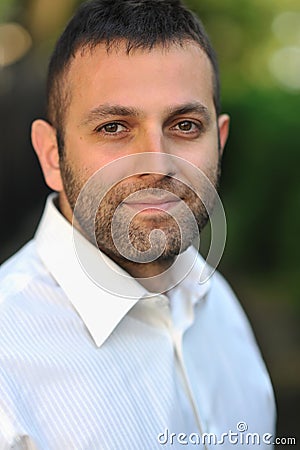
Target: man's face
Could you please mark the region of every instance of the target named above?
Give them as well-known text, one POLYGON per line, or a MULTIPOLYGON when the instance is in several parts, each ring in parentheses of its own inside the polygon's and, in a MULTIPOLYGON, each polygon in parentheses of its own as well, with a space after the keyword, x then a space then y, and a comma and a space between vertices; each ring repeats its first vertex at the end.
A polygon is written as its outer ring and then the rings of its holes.
MULTIPOLYGON (((149 249, 149 234, 155 228, 163 231, 166 241, 162 258, 171 258, 190 245, 195 236, 184 209, 172 197, 172 193, 183 201, 194 214, 200 229, 206 224, 207 214, 198 196, 176 177, 190 182, 188 172, 174 161, 171 156, 182 158, 198 168, 216 185, 218 180, 220 153, 218 146, 218 121, 223 128, 222 117, 217 120, 213 101, 212 68, 207 57, 197 44, 187 43, 182 47, 173 45, 168 50, 158 47, 150 51, 138 50, 128 55, 124 47, 107 53, 105 46, 100 45, 91 52, 78 52, 67 76, 67 82, 71 95, 71 100, 65 114, 64 129, 64 155, 60 163, 64 189, 60 196, 60 207, 65 216, 71 221, 77 198, 83 187, 93 174, 106 165, 120 158, 141 153, 153 155, 155 170, 144 170, 140 173, 139 167, 135 167, 135 157, 123 166, 118 164, 111 174, 117 182, 104 198, 97 213, 95 224, 95 233, 99 247, 112 258, 118 259, 119 255, 113 243, 111 225, 114 212, 120 204, 119 221, 116 228, 121 235, 128 231, 124 224, 134 215, 129 228, 129 239, 133 249, 143 252, 149 249), (143 188, 143 193, 132 200, 125 200, 129 195, 143 188), (177 216, 181 221, 183 229, 179 230, 177 216), (159 158, 163 153, 171 158, 159 158)), ((89 214, 88 209, 81 212, 81 226, 85 229, 89 214)), ((103 186, 109 186, 107 172, 103 179, 103 186)), ((128 260, 133 256, 128 248, 128 260)), ((209 203, 213 199, 205 199, 209 203)))

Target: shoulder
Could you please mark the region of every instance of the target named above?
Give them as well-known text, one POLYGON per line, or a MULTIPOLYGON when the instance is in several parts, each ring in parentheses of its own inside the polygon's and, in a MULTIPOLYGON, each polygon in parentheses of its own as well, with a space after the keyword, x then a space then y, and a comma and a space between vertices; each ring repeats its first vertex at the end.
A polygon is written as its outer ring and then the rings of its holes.
POLYGON ((11 308, 17 298, 27 298, 30 292, 34 291, 42 280, 49 276, 46 269, 38 256, 36 249, 36 244, 34 240, 29 242, 13 256, 1 265, 0 270, 0 320, 6 308, 11 308))
POLYGON ((238 299, 236 294, 230 284, 220 272, 216 271, 212 277, 211 284, 211 288, 209 294, 213 302, 219 311, 222 311, 222 314, 226 313, 231 316, 234 312, 234 315, 243 316, 243 318, 247 318, 246 317, 245 313, 238 299))
POLYGON ((212 277, 211 282, 211 288, 208 297, 208 304, 217 323, 221 330, 223 330, 225 336, 232 336, 236 339, 240 339, 245 342, 247 342, 258 351, 256 340, 248 318, 236 294, 226 279, 217 270, 212 277))
POLYGON ((32 363, 35 353, 41 352, 41 341, 47 346, 47 339, 50 325, 59 329, 64 317, 65 307, 70 305, 61 290, 59 286, 43 264, 37 253, 35 241, 31 241, 9 260, 0 267, 0 368, 11 373, 11 368, 18 364, 22 367, 32 363))
POLYGON ((30 281, 36 276, 37 262, 37 258, 35 250, 35 245, 34 241, 30 241, 19 251, 0 266, 0 304, 9 296, 13 295, 23 290, 30 281))

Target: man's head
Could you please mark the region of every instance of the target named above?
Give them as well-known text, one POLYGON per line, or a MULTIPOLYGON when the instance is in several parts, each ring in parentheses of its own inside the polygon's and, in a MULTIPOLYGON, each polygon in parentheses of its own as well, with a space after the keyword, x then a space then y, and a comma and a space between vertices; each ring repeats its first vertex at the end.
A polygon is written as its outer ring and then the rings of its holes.
MULTIPOLYGON (((48 85, 48 112, 50 124, 40 119, 33 124, 32 135, 33 144, 40 160, 47 184, 59 193, 61 212, 71 221, 77 197, 85 184, 96 171, 124 156, 149 153, 157 156, 154 170, 136 168, 133 157, 132 166, 113 174, 120 181, 103 203, 96 221, 99 247, 114 258, 114 249, 109 236, 113 210, 122 201, 124 221, 138 205, 126 203, 124 196, 140 189, 161 189, 182 197, 195 216, 201 229, 207 218, 199 200, 174 181, 178 175, 189 183, 189 175, 172 161, 172 156, 182 158, 197 167, 217 186, 221 154, 226 141, 228 129, 228 116, 220 115, 218 71, 214 53, 200 22, 176 0, 95 0, 81 6, 59 40, 50 63, 48 85), (161 154, 171 155, 169 159, 162 161, 161 154)), ((173 205, 165 205, 150 193, 145 201, 148 208, 134 217, 130 238, 142 252, 147 247, 146 238, 154 227, 162 230, 168 238, 165 257, 175 255, 182 247, 178 242, 182 235, 187 236, 184 248, 190 245, 192 237, 187 220, 183 230, 178 230, 171 217, 173 205)), ((184 211, 176 206, 179 216, 184 211)))
POLYGON ((173 45, 181 45, 188 41, 196 42, 206 54, 212 64, 213 90, 213 98, 217 114, 220 114, 220 99, 218 66, 215 54, 208 37, 199 19, 178 0, 92 0, 81 5, 61 36, 57 43, 50 62, 48 75, 47 92, 47 103, 48 119, 57 131, 60 146, 59 151, 63 150, 64 124, 65 115, 72 96, 67 75, 75 55, 79 51, 91 50, 100 44, 104 44, 108 52, 113 49, 117 49, 121 44, 125 44, 126 52, 130 53, 138 49, 148 51, 159 46, 167 48, 173 45))

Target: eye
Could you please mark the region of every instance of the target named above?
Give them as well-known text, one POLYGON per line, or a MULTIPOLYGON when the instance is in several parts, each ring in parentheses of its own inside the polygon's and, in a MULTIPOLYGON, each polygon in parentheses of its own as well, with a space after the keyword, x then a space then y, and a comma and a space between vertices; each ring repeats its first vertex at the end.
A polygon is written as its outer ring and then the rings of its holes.
POLYGON ((194 120, 184 119, 186 120, 181 120, 173 125, 170 129, 179 137, 195 139, 199 137, 204 132, 204 128, 203 124, 199 121, 198 120, 194 120))
POLYGON ((186 120, 178 123, 174 128, 176 128, 180 130, 181 131, 185 132, 198 131, 200 126, 191 121, 187 120, 186 120))
POLYGON ((118 122, 111 122, 96 128, 95 130, 97 133, 112 134, 118 134, 128 130, 127 129, 125 126, 118 122))

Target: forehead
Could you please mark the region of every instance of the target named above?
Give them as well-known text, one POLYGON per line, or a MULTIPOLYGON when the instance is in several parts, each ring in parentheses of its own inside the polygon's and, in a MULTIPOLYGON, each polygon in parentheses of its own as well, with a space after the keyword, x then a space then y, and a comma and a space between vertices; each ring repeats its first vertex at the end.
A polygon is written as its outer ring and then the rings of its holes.
POLYGON ((198 44, 192 42, 188 42, 181 46, 175 44, 168 47, 157 46, 150 50, 138 49, 128 53, 125 45, 121 45, 108 51, 105 45, 101 44, 90 50, 78 50, 71 64, 65 80, 70 92, 70 102, 68 114, 74 110, 90 110, 99 103, 116 104, 123 104, 129 106, 137 106, 147 111, 157 107, 168 106, 168 104, 191 102, 197 100, 206 105, 208 109, 213 109, 213 72, 210 60, 198 44))

